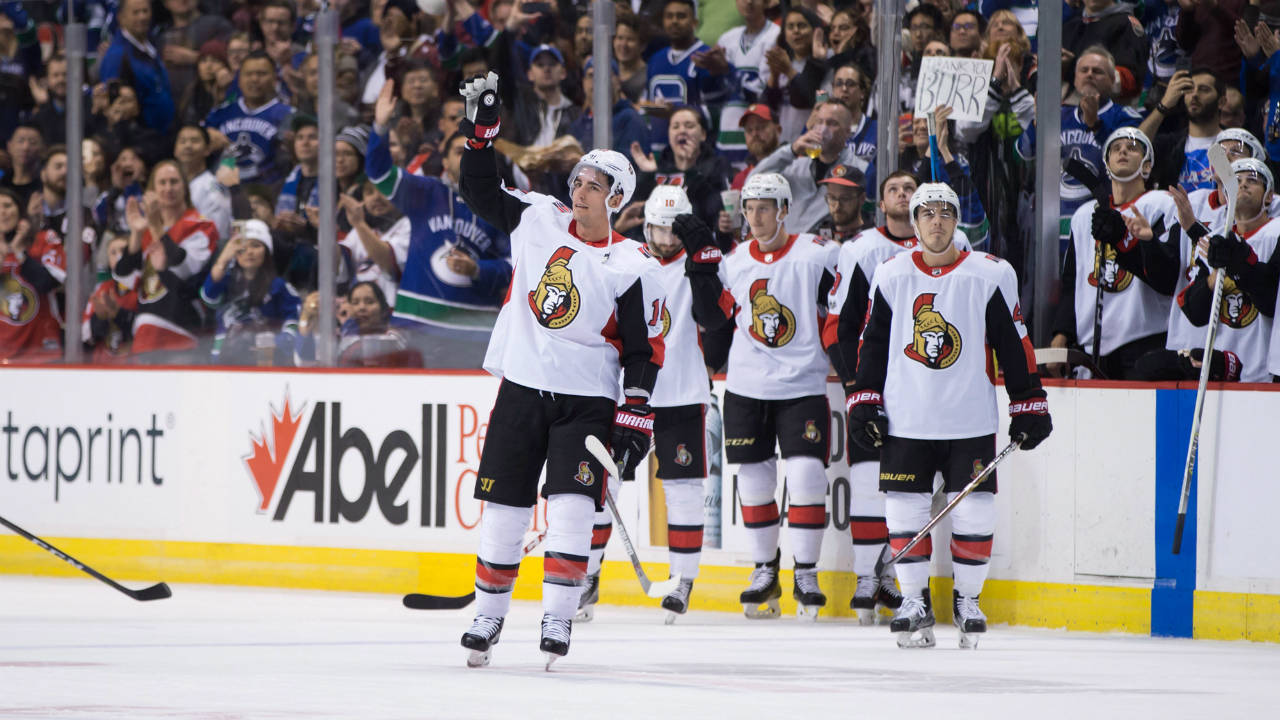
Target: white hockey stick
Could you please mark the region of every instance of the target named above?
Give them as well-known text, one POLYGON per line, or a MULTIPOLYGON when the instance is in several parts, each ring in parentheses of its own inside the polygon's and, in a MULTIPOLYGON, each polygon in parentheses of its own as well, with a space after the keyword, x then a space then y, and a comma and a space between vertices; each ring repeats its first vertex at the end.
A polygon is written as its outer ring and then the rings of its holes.
MULTIPOLYGON (((1220 304, 1223 292, 1222 269, 1213 270, 1215 285, 1210 307, 1210 312, 1194 409, 1193 420, 1182 481, 1178 514, 1175 527, 1172 551, 1175 555, 1180 553, 1191 488, 1191 479, 1196 463, 1201 420, 1208 379, 1210 374, 1211 359, 1219 321, 1220 304)), ((1227 199, 1224 232, 1229 233, 1235 221, 1235 212, 1239 191, 1238 180, 1231 168, 1231 163, 1221 145, 1215 143, 1209 150, 1208 155, 1211 167, 1222 183, 1227 199)))
MULTIPOLYGON (((644 570, 627 531, 621 515, 608 488, 607 480, 604 488, 606 501, 642 588, 647 596, 660 599, 671 593, 678 585, 681 578, 678 574, 666 580, 658 582, 651 582, 644 570)), ((601 441, 594 436, 588 435, 585 439, 585 447, 592 456, 604 466, 606 470, 621 482, 622 474, 619 467, 614 461, 601 441)))

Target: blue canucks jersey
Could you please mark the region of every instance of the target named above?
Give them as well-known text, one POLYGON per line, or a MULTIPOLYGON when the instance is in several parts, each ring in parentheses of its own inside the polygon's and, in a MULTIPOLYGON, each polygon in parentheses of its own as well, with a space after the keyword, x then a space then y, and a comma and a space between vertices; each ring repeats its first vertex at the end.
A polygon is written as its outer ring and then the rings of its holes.
POLYGON ((272 183, 279 179, 284 170, 277 165, 277 146, 280 132, 294 112, 293 108, 275 99, 262 106, 251 111, 245 105, 242 98, 225 104, 210 113, 204 124, 207 128, 217 130, 228 138, 230 146, 223 154, 236 158, 242 182, 272 183))

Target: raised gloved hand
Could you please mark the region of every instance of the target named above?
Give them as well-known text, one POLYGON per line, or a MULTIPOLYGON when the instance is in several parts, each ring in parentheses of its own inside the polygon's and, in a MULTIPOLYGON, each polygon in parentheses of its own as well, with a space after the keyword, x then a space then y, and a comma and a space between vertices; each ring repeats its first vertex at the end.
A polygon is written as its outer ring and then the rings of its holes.
POLYGON ((497 137, 500 127, 500 102, 497 91, 498 75, 491 70, 485 78, 475 76, 463 82, 460 87, 460 92, 465 101, 465 118, 459 122, 459 131, 468 138, 468 143, 472 148, 479 149, 488 145, 497 137))
POLYGON ((614 460, 620 464, 623 477, 632 477, 636 467, 643 458, 647 456, 652 442, 654 415, 649 405, 632 398, 627 403, 617 407, 611 438, 611 449, 614 460))
POLYGON ((672 226, 673 233, 680 241, 686 250, 686 272, 701 272, 716 273, 723 254, 716 244, 712 231, 700 218, 692 214, 684 214, 676 217, 672 226))
POLYGON ((1225 237, 1221 235, 1214 235, 1209 240, 1207 255, 1207 263, 1214 268, 1222 268, 1231 274, 1237 274, 1249 265, 1256 261, 1256 256, 1248 243, 1234 233, 1229 233, 1225 237))
POLYGON ((1119 245, 1126 235, 1126 227, 1122 214, 1113 208, 1097 205, 1094 210, 1091 220, 1091 232, 1095 240, 1108 245, 1119 245))
POLYGON ((884 410, 881 393, 871 390, 853 390, 846 396, 848 435, 851 442, 865 450, 872 451, 880 447, 888 436, 888 420, 884 410))
POLYGON ((1044 391, 1037 388, 1019 397, 1011 397, 1009 412, 1011 420, 1009 432, 1011 440, 1015 441, 1022 437, 1020 448, 1024 450, 1031 450, 1049 436, 1052 430, 1052 424, 1044 391))

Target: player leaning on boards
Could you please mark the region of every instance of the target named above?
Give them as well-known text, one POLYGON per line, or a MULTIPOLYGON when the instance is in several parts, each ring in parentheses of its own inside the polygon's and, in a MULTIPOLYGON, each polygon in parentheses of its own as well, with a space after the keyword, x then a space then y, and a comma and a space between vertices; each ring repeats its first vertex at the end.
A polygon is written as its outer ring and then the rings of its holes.
POLYGON ((508 300, 498 315, 483 367, 501 379, 478 472, 475 496, 484 501, 476 573, 477 616, 461 642, 470 651, 469 666, 485 665, 499 637, 519 568, 523 536, 533 517, 541 469, 546 463, 547 532, 545 544, 541 646, 549 663, 568 652, 572 621, 585 578, 594 513, 602 507, 606 483, 605 469, 583 448, 586 435, 612 439, 613 452, 636 461, 649 450, 653 416, 647 404, 665 353, 660 322, 650 321, 650 308, 664 304, 659 268, 644 246, 612 231, 610 217, 628 202, 635 186, 634 170, 622 155, 605 149, 586 153, 569 176, 572 210, 552 197, 502 188, 491 143, 498 132, 499 114, 496 73, 463 83, 467 114, 459 129, 469 137, 462 161, 460 189, 468 205, 511 238, 514 271, 508 300), (617 406, 620 381, 625 402, 617 406))
POLYGON ((827 359, 821 344, 821 324, 828 292, 834 281, 837 246, 811 234, 788 234, 784 223, 792 201, 789 184, 780 174, 767 173, 750 176, 742 191, 743 212, 751 235, 723 261, 709 228, 682 221, 675 229, 688 254, 686 269, 692 287, 694 318, 709 331, 735 326, 729 356, 724 407, 726 461, 740 464, 738 493, 756 567, 740 600, 748 617, 776 617, 779 612, 780 517, 776 500, 777 476, 775 443, 786 461, 786 485, 789 495, 788 522, 795 563, 794 595, 799 615, 813 620, 826 602, 817 582, 817 567, 826 517, 829 408, 826 397, 827 359))
MULTIPOLYGON (((887 493, 885 508, 891 547, 897 552, 929 522, 934 474, 941 471, 950 500, 994 457, 997 425, 994 370, 989 351, 994 350, 1010 399, 1010 436, 1031 450, 1050 434, 1051 422, 1028 336, 1021 317, 1016 276, 1010 264, 990 254, 959 251, 953 241, 960 210, 958 196, 943 183, 922 184, 910 200, 910 211, 920 248, 888 259, 876 270, 870 290, 871 307, 862 340, 849 414, 853 440, 865 450, 880 449, 880 490, 887 493)), ((962 647, 974 647, 987 624, 977 602, 987 575, 995 521, 995 474, 959 504, 952 513, 953 603, 962 647)), ((932 543, 927 536, 895 565, 904 599, 890 626, 901 647, 932 647, 934 618, 928 588, 932 543)))
MULTIPOLYGON (((668 625, 687 611, 694 580, 698 575, 703 537, 704 500, 709 458, 706 443, 706 417, 711 398, 704 347, 721 346, 724 341, 710 337, 704 344, 692 314, 692 293, 683 266, 684 250, 672 227, 701 226, 683 187, 662 184, 654 189, 645 203, 643 232, 649 251, 659 260, 666 301, 664 306, 651 308, 651 318, 660 324, 667 355, 651 396, 657 476, 662 482, 666 506, 671 574, 680 577, 679 584, 661 600, 668 625)), ((596 513, 590 557, 588 581, 579 604, 576 620, 591 621, 597 600, 601 562, 613 526, 609 512, 596 513)))

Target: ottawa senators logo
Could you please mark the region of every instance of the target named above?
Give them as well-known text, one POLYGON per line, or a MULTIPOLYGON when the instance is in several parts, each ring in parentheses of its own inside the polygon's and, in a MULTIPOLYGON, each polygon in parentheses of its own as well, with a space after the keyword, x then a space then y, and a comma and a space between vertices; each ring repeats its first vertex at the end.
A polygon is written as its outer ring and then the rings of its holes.
POLYGON ((822 436, 821 432, 818 428, 817 423, 813 420, 806 420, 805 430, 802 436, 805 440, 815 444, 822 440, 822 436))
MULTIPOLYGON (((1121 267, 1118 262, 1117 249, 1113 246, 1105 245, 1103 254, 1102 269, 1103 291, 1115 293, 1123 292, 1133 283, 1134 275, 1121 267)), ((1096 272, 1091 271, 1088 276, 1088 284, 1093 287, 1098 286, 1096 272)))
POLYGON ((751 306, 752 320, 750 331, 751 336, 768 347, 783 347, 795 336, 796 322, 793 312, 768 293, 768 279, 759 279, 752 283, 749 294, 751 306))
POLYGON ((1242 328, 1251 324, 1258 317, 1258 310, 1248 295, 1238 287, 1234 280, 1222 273, 1222 279, 1224 283, 1222 291, 1222 302, 1220 306, 1220 321, 1231 328, 1242 328))
POLYGON ((904 349, 905 355, 932 369, 945 369, 954 364, 961 354, 962 342, 958 330, 934 309, 935 293, 923 293, 917 297, 913 305, 914 327, 914 336, 913 343, 904 349))
POLYGON ((667 336, 671 327, 671 315, 665 303, 662 303, 661 318, 662 329, 661 333, 664 338, 667 336))
POLYGON ((552 329, 560 329, 572 322, 580 310, 580 298, 579 293, 573 282, 572 272, 567 265, 576 251, 567 247, 560 247, 552 255, 536 288, 528 294, 529 305, 540 325, 552 329))
POLYGON ((692 455, 685 444, 678 444, 674 460, 676 464, 682 467, 687 467, 691 464, 693 459, 692 455))
POLYGON ((983 472, 984 466, 980 459, 974 459, 972 467, 972 471, 970 477, 971 480, 975 480, 983 472))
POLYGON ((578 472, 574 475, 574 479, 584 486, 590 487, 594 484, 595 480, 594 474, 591 469, 588 462, 583 461, 579 463, 578 472))
POLYGON ((0 290, 0 320, 7 324, 20 326, 29 323, 34 317, 38 309, 38 300, 34 289, 17 276, 13 275, 4 275, 0 290))

